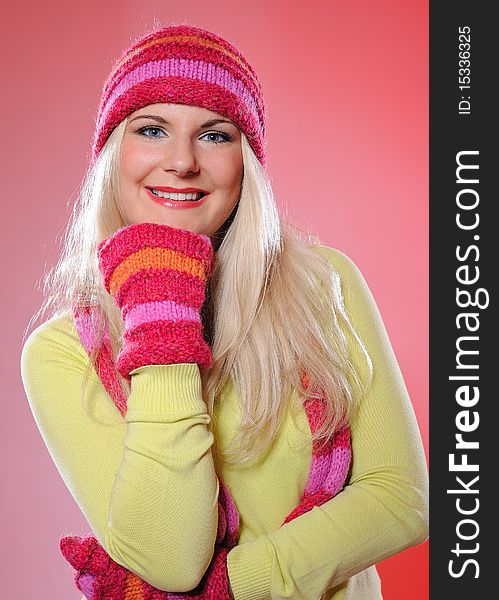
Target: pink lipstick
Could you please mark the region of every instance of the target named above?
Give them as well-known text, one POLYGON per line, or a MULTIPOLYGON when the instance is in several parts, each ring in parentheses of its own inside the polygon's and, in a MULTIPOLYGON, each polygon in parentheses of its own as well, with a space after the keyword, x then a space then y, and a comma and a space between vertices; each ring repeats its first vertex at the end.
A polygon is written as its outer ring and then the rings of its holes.
POLYGON ((167 198, 163 198, 156 195, 147 187, 146 190, 149 197, 157 203, 167 207, 179 209, 187 209, 196 207, 203 203, 208 195, 205 191, 197 188, 185 188, 181 189, 160 186, 152 188, 159 191, 177 193, 198 193, 200 192, 204 194, 199 200, 175 200, 167 198))

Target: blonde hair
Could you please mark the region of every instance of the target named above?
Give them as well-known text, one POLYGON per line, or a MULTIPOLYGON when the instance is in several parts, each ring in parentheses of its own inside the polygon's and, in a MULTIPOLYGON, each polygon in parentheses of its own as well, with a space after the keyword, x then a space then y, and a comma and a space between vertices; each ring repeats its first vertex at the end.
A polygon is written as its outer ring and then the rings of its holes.
MULTIPOLYGON (((338 428, 345 424, 364 391, 366 382, 362 382, 350 358, 342 326, 348 329, 363 353, 371 376, 372 366, 367 351, 350 323, 342 301, 339 276, 326 258, 317 251, 318 241, 280 218, 268 176, 242 133, 243 178, 238 206, 226 223, 215 263, 215 269, 207 285, 203 317, 205 336, 212 347, 213 363, 212 368, 201 371, 203 395, 209 415, 214 419, 214 405, 230 379, 239 399, 242 417, 237 433, 223 452, 214 446, 221 458, 232 465, 253 461, 272 443, 292 403, 292 390, 300 390, 303 371, 307 372, 310 382, 304 397, 323 395, 327 401, 326 418, 312 437, 320 443, 327 443, 338 428)), ((126 225, 119 208, 119 164, 121 143, 127 123, 127 118, 114 129, 94 164, 87 171, 65 233, 63 248, 58 264, 44 277, 45 302, 29 324, 48 312, 54 317, 70 314, 74 306, 88 303, 98 305, 100 317, 97 334, 99 342, 108 324, 114 357, 119 352, 123 327, 121 314, 113 299, 103 287, 96 257, 98 243, 126 225)), ((85 374, 82 395, 96 359, 94 350, 85 374)), ((123 390, 127 396, 131 386, 123 380, 123 390)))

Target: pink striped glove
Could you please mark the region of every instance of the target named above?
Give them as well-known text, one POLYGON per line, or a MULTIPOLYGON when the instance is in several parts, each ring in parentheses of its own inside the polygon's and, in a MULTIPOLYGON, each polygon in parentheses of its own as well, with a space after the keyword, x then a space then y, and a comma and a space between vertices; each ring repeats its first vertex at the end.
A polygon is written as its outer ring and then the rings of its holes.
POLYGON ((127 226, 100 243, 97 251, 99 268, 107 291, 112 295, 121 312, 124 323, 121 349, 117 357, 116 366, 121 375, 130 380, 130 372, 140 366, 158 364, 197 363, 202 368, 209 368, 212 363, 211 349, 204 339, 201 311, 205 298, 206 283, 213 270, 214 262, 214 253, 209 236, 160 224, 143 223, 127 226))
POLYGON ((76 570, 74 580, 76 586, 85 596, 87 600, 127 600, 128 598, 136 600, 232 600, 227 570, 227 556, 230 549, 224 546, 215 546, 214 554, 210 564, 199 584, 195 589, 185 592, 168 592, 160 590, 152 586, 135 574, 112 560, 100 545, 94 537, 67 537, 61 547, 63 554, 76 570))

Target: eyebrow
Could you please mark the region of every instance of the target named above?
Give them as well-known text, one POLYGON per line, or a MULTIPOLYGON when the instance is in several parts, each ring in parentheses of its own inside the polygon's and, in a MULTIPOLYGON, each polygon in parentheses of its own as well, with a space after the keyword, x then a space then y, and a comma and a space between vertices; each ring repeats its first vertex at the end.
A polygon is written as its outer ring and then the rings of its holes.
MULTIPOLYGON (((140 115, 135 117, 128 122, 130 123, 138 119, 151 119, 158 122, 167 125, 171 125, 168 121, 162 117, 157 115, 140 115)), ((206 121, 199 127, 204 128, 213 126, 220 123, 228 123, 237 127, 232 121, 218 118, 214 118, 206 121)))

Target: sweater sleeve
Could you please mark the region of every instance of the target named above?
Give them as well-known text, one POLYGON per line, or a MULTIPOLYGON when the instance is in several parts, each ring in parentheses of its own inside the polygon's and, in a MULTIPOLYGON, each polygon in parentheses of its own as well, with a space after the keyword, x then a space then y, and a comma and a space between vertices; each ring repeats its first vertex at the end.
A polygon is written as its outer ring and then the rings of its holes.
POLYGON ((132 372, 131 389, 127 412, 124 419, 92 370, 85 398, 81 402, 81 389, 88 358, 70 318, 60 318, 47 321, 33 331, 24 345, 21 357, 21 374, 31 410, 46 446, 62 478, 83 513, 99 542, 114 560, 160 590, 175 592, 188 591, 196 587, 213 557, 218 515, 218 484, 211 453, 213 436, 208 426, 210 419, 202 397, 199 367, 195 364, 153 365, 140 367, 132 372), (85 403, 92 414, 88 416, 82 407, 85 403))
MULTIPOLYGON (((320 247, 339 274, 346 311, 354 328, 366 346, 373 365, 373 382, 350 421, 352 450, 352 469, 347 485, 336 497, 289 522, 275 531, 233 548, 227 557, 228 571, 235 600, 278 600, 286 598, 316 600, 326 591, 339 585, 350 577, 376 563, 425 540, 428 535, 428 485, 426 461, 417 423, 404 381, 379 312, 365 280, 353 261, 339 251, 320 247)), ((360 352, 352 342, 352 336, 345 331, 352 360, 364 377, 368 368, 360 352)))

